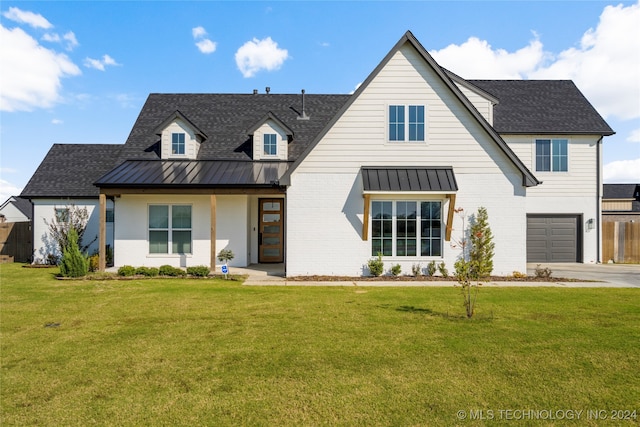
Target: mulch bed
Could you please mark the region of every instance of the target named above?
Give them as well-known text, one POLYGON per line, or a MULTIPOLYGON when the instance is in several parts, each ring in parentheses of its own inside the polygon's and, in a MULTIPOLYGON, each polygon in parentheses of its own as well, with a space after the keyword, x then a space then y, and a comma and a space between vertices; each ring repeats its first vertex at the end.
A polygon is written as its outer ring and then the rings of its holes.
MULTIPOLYGON (((381 276, 377 277, 369 276, 360 276, 356 277, 348 276, 330 276, 312 275, 310 276, 301 276, 287 277, 287 281, 317 281, 324 282, 347 281, 353 282, 356 281, 404 281, 419 282, 423 281, 444 282, 456 282, 455 277, 429 276, 420 276, 418 277, 405 275, 399 276, 381 276)), ((480 282, 572 282, 583 282, 588 280, 548 277, 549 278, 530 276, 523 277, 501 276, 490 276, 489 278, 480 282)))

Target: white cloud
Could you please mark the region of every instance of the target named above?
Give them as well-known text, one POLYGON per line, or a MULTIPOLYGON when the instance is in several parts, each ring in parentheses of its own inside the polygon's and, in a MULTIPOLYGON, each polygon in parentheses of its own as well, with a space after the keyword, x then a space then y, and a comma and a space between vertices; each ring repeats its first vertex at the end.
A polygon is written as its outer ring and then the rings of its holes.
POLYGON ((208 39, 204 39, 197 42, 196 41, 196 46, 197 46, 201 53, 207 54, 215 52, 217 45, 216 43, 208 39))
POLYGON ((278 48, 278 44, 269 37, 261 40, 254 38, 246 43, 237 50, 235 57, 237 66, 245 78, 252 77, 260 70, 274 71, 280 68, 284 62, 289 56, 287 50, 278 48))
POLYGON ((631 142, 640 142, 640 129, 635 129, 631 131, 629 135, 626 139, 626 141, 631 142))
POLYGON ((197 39, 205 37, 207 35, 207 31, 201 26, 197 26, 199 27, 194 27, 192 30, 192 35, 194 39, 197 39))
POLYGON ((614 161, 605 165, 603 169, 603 179, 605 183, 640 183, 640 158, 632 160, 628 160, 614 161))
POLYGON ((534 78, 571 78, 604 117, 613 116, 623 120, 627 120, 640 117, 640 37, 638 37, 638 28, 640 24, 640 2, 626 7, 622 5, 605 6, 596 29, 591 28, 585 32, 578 47, 568 49, 560 53, 557 58, 550 66, 542 68, 528 77, 534 78))
POLYGON ((42 40, 49 42, 56 43, 61 43, 63 40, 67 42, 66 45, 66 50, 71 51, 79 45, 75 35, 73 32, 70 31, 66 33, 61 38, 59 34, 55 33, 46 33, 42 36, 42 40))
POLYGON ((54 26, 45 18, 41 15, 28 11, 24 11, 16 7, 11 7, 8 11, 3 13, 3 16, 8 19, 19 23, 23 23, 31 26, 35 28, 49 29, 54 26))
POLYGON ((542 44, 536 37, 525 47, 511 53, 503 49, 494 49, 488 42, 475 37, 471 37, 461 45, 450 45, 438 51, 429 52, 440 65, 467 79, 521 79, 536 68, 546 57, 542 44))
POLYGON ((93 59, 88 57, 84 59, 84 63, 85 67, 89 68, 93 68, 101 71, 105 71, 105 66, 115 66, 120 65, 113 58, 106 54, 100 59, 93 59))
POLYGON ((439 64, 464 78, 473 79, 572 79, 602 116, 611 116, 624 120, 628 120, 640 117, 640 82, 639 74, 640 66, 640 39, 637 35, 640 24, 640 2, 629 6, 605 6, 595 29, 591 28, 585 31, 578 46, 567 49, 554 56, 544 51, 543 45, 534 32, 534 38, 528 45, 514 52, 492 47, 487 41, 472 37, 460 45, 450 45, 443 49, 429 52, 439 64))
POLYGON ((10 182, 0 178, 0 203, 4 203, 9 197, 18 195, 22 192, 22 188, 18 187, 14 184, 10 182))
POLYGON ((135 96, 129 94, 124 93, 113 95, 109 97, 119 103, 122 108, 130 108, 138 106, 137 104, 138 98, 135 96))
POLYGON ((32 37, 19 28, 8 29, 0 24, 0 67, 3 71, 3 86, 0 96, 0 111, 29 111, 35 108, 47 108, 60 101, 61 78, 80 75, 81 71, 66 55, 43 47, 32 37))
POLYGON ((215 52, 217 47, 217 43, 207 38, 207 31, 203 27, 200 26, 192 28, 192 36, 196 42, 195 44, 201 53, 208 54, 215 52))
POLYGON ((63 121, 59 119, 52 119, 51 123, 55 125, 58 125, 63 124, 63 121))

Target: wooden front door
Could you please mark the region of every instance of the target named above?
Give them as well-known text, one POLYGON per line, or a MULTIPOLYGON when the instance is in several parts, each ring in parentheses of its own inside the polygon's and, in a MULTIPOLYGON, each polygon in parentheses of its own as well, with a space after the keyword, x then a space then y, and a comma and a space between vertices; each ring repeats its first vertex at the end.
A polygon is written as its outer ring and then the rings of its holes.
POLYGON ((258 261, 261 263, 280 263, 284 261, 283 247, 284 225, 284 199, 259 199, 259 254, 258 261))

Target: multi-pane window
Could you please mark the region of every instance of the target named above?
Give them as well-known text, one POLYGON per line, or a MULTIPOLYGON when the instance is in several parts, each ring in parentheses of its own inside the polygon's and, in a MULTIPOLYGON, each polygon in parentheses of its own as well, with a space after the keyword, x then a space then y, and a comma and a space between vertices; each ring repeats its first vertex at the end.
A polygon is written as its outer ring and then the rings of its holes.
POLYGON ((536 139, 536 171, 541 171, 566 172, 568 169, 568 139, 536 139))
POLYGON ((277 134, 264 134, 263 137, 263 145, 264 155, 276 155, 277 153, 277 134))
POLYGON ((441 201, 372 201, 371 208, 372 238, 372 256, 381 253, 385 256, 442 256, 441 211, 441 201))
POLYGON ((425 141, 425 105, 389 105, 389 141, 425 141))
POLYGON ((185 134, 183 133, 172 133, 172 154, 176 154, 181 155, 185 154, 185 134))
POLYGON ((67 223, 69 220, 69 209, 67 208, 55 208, 55 217, 57 222, 62 223, 67 223))
POLYGON ((192 253, 191 245, 192 217, 192 210, 190 205, 149 205, 149 253, 157 253, 188 254, 192 253))

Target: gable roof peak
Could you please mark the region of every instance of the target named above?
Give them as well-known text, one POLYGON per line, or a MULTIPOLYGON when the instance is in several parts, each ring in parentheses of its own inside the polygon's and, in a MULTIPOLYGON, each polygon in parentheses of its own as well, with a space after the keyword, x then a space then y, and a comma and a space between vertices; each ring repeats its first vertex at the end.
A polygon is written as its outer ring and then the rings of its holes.
POLYGON ((161 123, 153 130, 156 135, 161 135, 164 130, 167 126, 173 122, 178 119, 183 121, 198 135, 204 140, 208 137, 202 130, 183 114, 180 110, 177 109, 172 113, 161 123))

